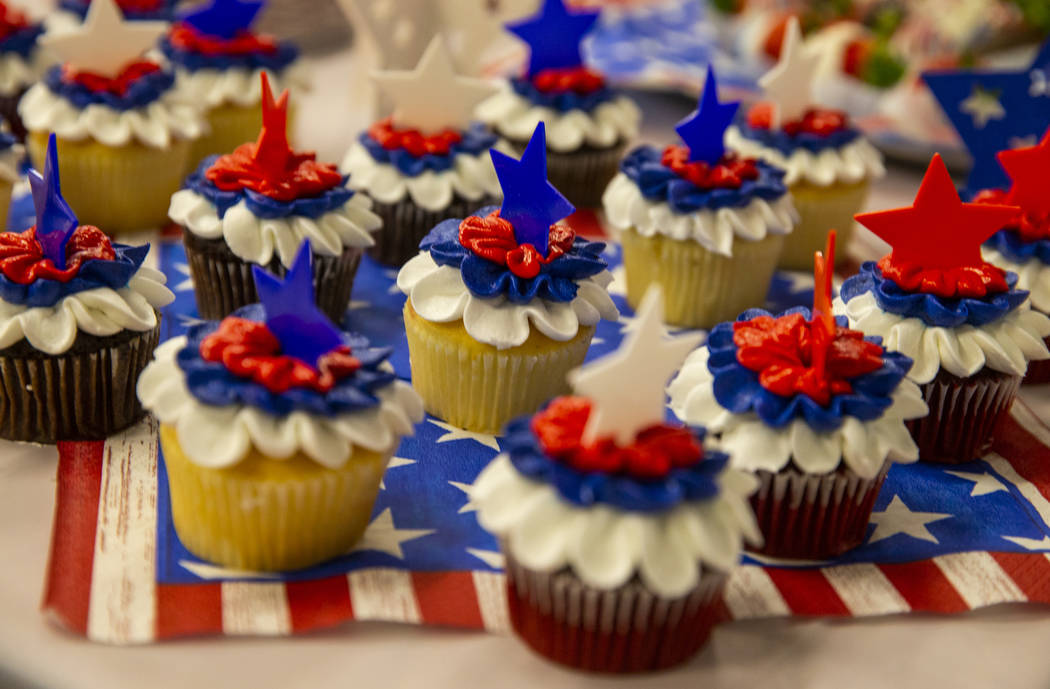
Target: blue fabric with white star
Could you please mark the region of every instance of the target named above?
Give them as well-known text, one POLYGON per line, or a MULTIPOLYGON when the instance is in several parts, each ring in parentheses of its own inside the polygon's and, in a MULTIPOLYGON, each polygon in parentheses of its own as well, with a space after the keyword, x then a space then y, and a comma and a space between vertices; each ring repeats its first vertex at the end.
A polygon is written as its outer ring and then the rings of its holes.
POLYGON ((1014 263, 1022 264, 1034 258, 1046 265, 1050 265, 1050 240, 1044 239, 1028 242, 1024 241, 1019 234, 1010 230, 1001 230, 992 236, 984 245, 995 250, 1014 263))
POLYGON ((482 123, 472 123, 469 128, 461 132, 461 140, 451 145, 446 155, 428 154, 417 157, 405 149, 386 149, 366 131, 359 134, 359 141, 373 159, 378 163, 394 165, 404 176, 417 177, 428 171, 443 172, 451 169, 455 164, 456 155, 484 156, 497 142, 499 137, 490 131, 482 123))

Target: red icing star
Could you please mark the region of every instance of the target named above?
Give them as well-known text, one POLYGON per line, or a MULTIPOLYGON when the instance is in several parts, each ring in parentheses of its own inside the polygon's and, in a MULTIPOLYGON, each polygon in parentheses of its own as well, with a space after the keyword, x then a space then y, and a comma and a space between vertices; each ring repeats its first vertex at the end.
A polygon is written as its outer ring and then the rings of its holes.
POLYGON ((1008 289, 1003 271, 983 261, 980 248, 982 243, 1014 218, 1020 210, 1016 207, 962 202, 940 154, 935 154, 911 207, 856 215, 855 219, 892 246, 892 252, 878 263, 883 274, 905 290, 929 293, 948 298, 967 297, 981 298, 990 292, 1002 292, 1008 289))
MULTIPOLYGON (((849 128, 849 119, 847 114, 842 111, 818 108, 809 108, 801 119, 781 123, 780 129, 789 136, 796 136, 801 133, 806 133, 824 137, 849 128)), ((755 104, 748 112, 748 123, 751 128, 768 130, 772 129, 775 110, 774 104, 767 102, 755 104)))
POLYGON ((593 69, 584 66, 569 68, 542 70, 532 78, 532 84, 542 93, 563 93, 572 92, 582 95, 593 93, 603 88, 606 82, 603 74, 593 69))
MULTIPOLYGON (((1032 242, 1050 239, 1050 212, 1030 212, 1022 209, 1017 216, 1002 228, 1014 232, 1025 242, 1032 242)), ((1009 192, 998 189, 983 190, 974 196, 973 202, 979 204, 1003 205, 1008 203, 1009 192)))
POLYGON ((507 267, 516 276, 526 279, 535 278, 543 267, 570 251, 575 240, 575 232, 565 225, 550 225, 547 256, 543 256, 532 244, 518 245, 512 224, 499 216, 499 211, 495 210, 486 217, 470 216, 462 221, 459 228, 459 240, 460 244, 482 258, 507 267))
POLYGON ((714 189, 719 188, 738 189, 745 180, 758 179, 759 173, 755 160, 740 157, 733 153, 728 153, 714 166, 703 161, 689 162, 690 150, 685 146, 668 146, 662 154, 661 163, 681 178, 686 179, 700 189, 714 189))
POLYGON ((1050 182, 1047 177, 1050 170, 1050 129, 1039 144, 1031 147, 1002 151, 996 156, 1013 182, 1006 199, 1007 204, 1018 206, 1027 214, 1038 216, 1045 216, 1050 213, 1050 182))
POLYGON ((412 129, 406 130, 398 130, 393 125, 392 118, 387 118, 372 125, 368 132, 369 136, 380 144, 385 150, 406 150, 413 156, 418 158, 428 154, 445 156, 449 153, 453 144, 459 143, 462 139, 462 135, 454 130, 446 130, 434 135, 424 136, 420 131, 412 129))
POLYGON ((36 227, 21 233, 6 232, 0 234, 0 270, 6 278, 18 284, 27 285, 41 279, 68 282, 78 275, 81 264, 89 260, 114 260, 116 256, 109 239, 101 230, 92 226, 80 226, 73 233, 66 245, 66 270, 59 270, 49 258, 44 257, 42 247, 36 239, 36 227))

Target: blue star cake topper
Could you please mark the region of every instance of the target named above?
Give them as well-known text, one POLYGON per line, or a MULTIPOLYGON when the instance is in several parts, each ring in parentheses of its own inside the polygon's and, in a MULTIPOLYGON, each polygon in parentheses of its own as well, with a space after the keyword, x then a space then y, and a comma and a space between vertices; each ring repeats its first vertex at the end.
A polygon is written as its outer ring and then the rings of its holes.
POLYGON ((65 247, 68 241, 79 225, 78 219, 61 194, 57 153, 56 137, 53 132, 49 137, 44 167, 43 176, 33 169, 28 173, 36 215, 36 238, 42 248, 44 256, 50 259, 57 268, 63 271, 66 267, 65 247))
POLYGON ((740 105, 739 101, 722 103, 718 99, 718 90, 716 77, 713 69, 709 64, 705 83, 697 109, 676 125, 675 130, 689 150, 689 162, 704 162, 710 164, 717 164, 725 152, 724 133, 732 122, 740 105))
POLYGON ((179 20, 191 26, 206 35, 227 39, 235 38, 239 34, 249 29, 264 5, 263 0, 211 0, 203 5, 180 13, 179 20))
POLYGON ((1017 71, 993 70, 973 70, 926 72, 923 77, 972 156, 973 167, 967 182, 967 190, 972 194, 984 189, 1008 188, 1010 182, 996 155, 1001 151, 1035 144, 1050 125, 1050 42, 1046 42, 1030 67, 1017 71))
POLYGON ((527 19, 507 25, 506 29, 528 44, 530 51, 528 74, 531 77, 546 70, 580 67, 583 63, 580 46, 583 39, 598 19, 600 11, 568 11, 563 0, 544 0, 542 7, 537 14, 527 19))
POLYGON ((315 367, 320 359, 344 343, 341 333, 328 318, 315 304, 310 242, 306 239, 301 246, 292 265, 283 280, 270 274, 260 266, 253 266, 253 275, 259 299, 266 313, 266 325, 281 343, 282 354, 295 358, 315 367))
POLYGON ((532 244, 540 254, 547 256, 550 226, 573 213, 576 209, 547 179, 545 123, 539 122, 520 160, 515 159, 492 148, 490 153, 504 196, 499 216, 513 226, 516 241, 519 245, 532 244))

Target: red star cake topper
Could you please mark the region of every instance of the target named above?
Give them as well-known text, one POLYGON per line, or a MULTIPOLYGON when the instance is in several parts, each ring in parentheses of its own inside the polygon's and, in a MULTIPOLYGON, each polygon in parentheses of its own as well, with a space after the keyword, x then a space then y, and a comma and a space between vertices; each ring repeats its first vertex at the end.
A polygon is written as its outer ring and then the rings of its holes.
POLYGON ((262 125, 252 158, 262 170, 283 170, 292 153, 287 134, 288 105, 289 95, 288 90, 283 91, 280 97, 275 101, 267 73, 264 70, 261 74, 262 88, 262 125))
POLYGON ((1050 214, 1050 181, 1047 176, 1050 166, 1050 129, 1048 129, 1040 143, 1031 147, 1002 151, 997 154, 998 159, 1012 181, 1012 185, 1006 198, 1006 202, 1020 207, 1026 213, 1037 215, 1050 214))
POLYGON ((836 232, 832 229, 827 236, 825 252, 814 252, 814 297, 812 313, 814 343, 812 354, 813 369, 818 380, 825 378, 829 347, 833 344, 837 328, 832 309, 834 261, 836 232))

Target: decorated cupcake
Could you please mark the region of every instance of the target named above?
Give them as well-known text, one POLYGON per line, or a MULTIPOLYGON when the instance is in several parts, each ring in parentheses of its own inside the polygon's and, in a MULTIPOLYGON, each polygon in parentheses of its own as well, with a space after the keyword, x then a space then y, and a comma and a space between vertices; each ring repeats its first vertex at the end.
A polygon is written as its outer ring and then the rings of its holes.
POLYGON ((639 109, 631 100, 608 86, 604 75, 583 65, 579 44, 598 18, 598 11, 567 11, 563 0, 544 0, 541 11, 533 17, 507 26, 508 30, 528 44, 531 53, 526 76, 513 78, 501 92, 481 105, 477 112, 480 119, 490 125, 512 145, 523 151, 538 122, 545 122, 548 133, 548 160, 551 181, 578 208, 600 207, 602 191, 613 177, 628 142, 637 135, 641 116, 639 109))
POLYGON ((210 0, 180 14, 178 20, 160 42, 160 49, 175 71, 179 93, 190 103, 205 109, 210 131, 196 141, 192 157, 194 165, 207 156, 227 152, 255 136, 262 124, 259 105, 261 101, 260 74, 265 72, 277 90, 301 87, 306 84, 305 76, 298 68, 298 49, 293 44, 252 32, 253 22, 265 3, 260 0, 210 0))
POLYGON ((479 123, 471 121, 475 106, 495 90, 480 80, 458 76, 441 37, 435 37, 413 72, 379 72, 372 77, 379 88, 396 106, 392 116, 373 124, 350 148, 340 168, 351 176, 350 187, 368 192, 375 202, 374 210, 383 220, 383 228, 369 254, 379 262, 399 267, 418 253, 420 240, 438 223, 449 218, 464 217, 481 207, 497 203, 502 193, 488 152, 499 139, 479 123))
POLYGON ((881 336, 888 351, 898 351, 915 360, 908 377, 920 386, 931 415, 909 424, 923 461, 945 463, 968 462, 978 458, 990 443, 997 419, 1009 410, 1029 361, 1050 358, 1044 339, 1050 335, 1050 319, 1031 308, 1028 292, 1017 289, 1018 277, 982 260, 980 245, 1002 228, 1015 221, 1021 211, 1014 206, 962 203, 940 155, 933 158, 912 207, 860 215, 856 219, 892 246, 893 251, 878 262, 864 263, 859 274, 845 281, 835 310, 849 317, 850 325, 869 335, 881 336))
POLYGON ((599 319, 616 320, 619 314, 606 289, 612 278, 601 255, 605 244, 578 239, 571 228, 556 223, 573 212, 574 208, 546 179, 544 127, 541 122, 520 161, 493 150, 491 154, 505 197, 501 208, 485 208, 463 220, 453 219, 439 223, 420 245, 421 252, 399 271, 397 286, 409 297, 403 310, 414 384, 429 412, 460 428, 494 434, 513 417, 536 411, 546 401, 565 390, 565 374, 583 362, 599 319))
POLYGON ((685 145, 670 146, 661 151, 648 145, 632 150, 620 165, 621 171, 605 192, 603 202, 608 223, 617 229, 622 243, 629 303, 636 307, 651 284, 660 284, 667 296, 667 322, 681 327, 708 328, 745 310, 763 305, 785 240, 797 217, 784 181, 784 171, 767 162, 726 151, 722 137, 740 104, 719 102, 714 72, 710 68, 698 109, 675 128, 685 145))
POLYGON ((655 287, 639 309, 634 327, 619 351, 573 372, 571 379, 576 396, 556 398, 539 413, 515 419, 507 426, 502 454, 484 469, 469 492, 481 526, 498 536, 506 559, 508 603, 512 627, 523 641, 546 658, 580 669, 613 673, 651 671, 682 663, 702 647, 719 618, 727 575, 738 563, 743 542, 761 543, 746 497, 756 489, 757 480, 728 466, 728 456, 704 446, 704 430, 665 422, 665 384, 685 354, 700 340, 699 334, 667 338, 663 332, 660 289, 655 287))
POLYGON ((163 274, 143 265, 150 246, 133 247, 113 243, 96 227, 81 224, 61 195, 54 135, 47 150, 43 176, 29 173, 37 219, 36 226, 22 233, 0 232, 0 381, 0 438, 49 444, 61 440, 100 440, 137 422, 144 413, 135 394, 135 383, 157 344, 160 331, 158 309, 173 301, 174 295, 165 287, 163 274))
POLYGON ((38 46, 38 39, 45 29, 41 24, 31 23, 24 12, 0 0, 0 117, 7 121, 12 131, 19 140, 23 139, 26 133, 18 114, 18 102, 29 87, 38 80, 43 70, 44 59, 38 46))
POLYGON ((371 210, 371 199, 346 187, 347 180, 334 165, 317 162, 314 153, 295 153, 289 146, 287 134, 288 91, 275 102, 265 72, 259 76, 262 83, 262 126, 256 142, 240 144, 232 154, 208 157, 171 198, 169 216, 184 228, 183 237, 200 316, 215 321, 258 299, 252 277, 253 266, 262 266, 279 275, 290 267, 304 239, 312 242, 315 292, 318 305, 333 320, 340 323, 348 306, 354 278, 364 250, 374 244, 371 235, 382 223, 371 210))
POLYGON ((305 243, 283 282, 257 267, 253 271, 262 303, 243 308, 220 322, 207 322, 162 345, 140 380, 138 397, 161 421, 161 445, 169 482, 174 525, 181 542, 196 556, 236 569, 276 571, 303 568, 348 552, 367 527, 387 462, 401 441, 423 417, 419 399, 408 384, 399 380, 386 360, 391 350, 373 347, 362 337, 337 329, 314 305, 309 243, 305 243))
POLYGON ((174 75, 140 56, 154 44, 167 25, 159 22, 126 22, 113 0, 95 0, 83 25, 72 31, 44 36, 40 44, 61 57, 64 63, 50 68, 43 81, 29 89, 18 108, 28 131, 27 145, 30 156, 38 165, 43 159, 49 132, 57 134, 68 201, 81 219, 114 234, 150 229, 166 224, 166 206, 188 169, 191 141, 200 134, 204 125, 198 110, 173 99, 174 75))
POLYGON ((808 270, 814 252, 820 249, 829 230, 834 228, 840 233, 842 247, 847 246, 852 236, 853 216, 864 206, 871 182, 884 174, 881 154, 853 127, 846 113, 817 107, 812 90, 822 55, 802 47, 797 17, 788 23, 778 65, 761 79, 760 83, 770 100, 753 106, 744 120, 726 132, 726 144, 743 155, 761 158, 786 170, 786 179, 801 220, 785 244, 779 263, 781 269, 808 270))

